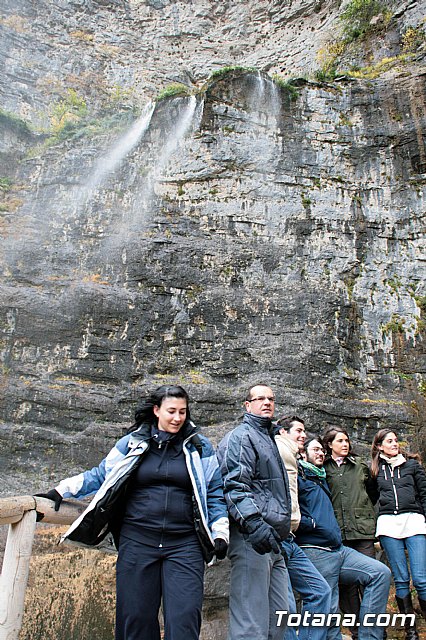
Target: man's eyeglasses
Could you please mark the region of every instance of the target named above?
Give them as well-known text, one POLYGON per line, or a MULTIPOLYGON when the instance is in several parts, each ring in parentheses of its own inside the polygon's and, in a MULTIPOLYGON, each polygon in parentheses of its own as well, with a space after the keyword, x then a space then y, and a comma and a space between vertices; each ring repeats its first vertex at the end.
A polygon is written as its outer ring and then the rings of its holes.
POLYGON ((272 403, 275 402, 275 397, 271 396, 261 396, 259 397, 258 397, 247 400, 249 402, 263 402, 266 400, 267 400, 272 403))
POLYGON ((321 447, 313 447, 308 450, 311 451, 315 453, 325 453, 323 448, 321 447))

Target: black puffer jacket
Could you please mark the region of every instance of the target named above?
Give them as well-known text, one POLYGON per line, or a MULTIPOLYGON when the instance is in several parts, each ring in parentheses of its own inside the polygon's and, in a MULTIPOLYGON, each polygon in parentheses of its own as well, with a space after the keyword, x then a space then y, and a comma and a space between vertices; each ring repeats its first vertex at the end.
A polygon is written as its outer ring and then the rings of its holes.
POLYGON ((378 488, 380 496, 378 501, 379 509, 379 515, 389 514, 394 515, 402 513, 421 513, 426 515, 426 475, 425 471, 419 462, 413 459, 409 459, 399 465, 392 468, 384 459, 380 458, 379 463, 379 471, 377 479, 378 488))
POLYGON ((286 539, 290 531, 291 500, 287 475, 274 439, 271 421, 265 418, 246 413, 241 424, 226 435, 219 445, 217 455, 224 482, 224 494, 231 517, 242 527, 250 516, 260 516, 277 531, 282 540, 286 539))

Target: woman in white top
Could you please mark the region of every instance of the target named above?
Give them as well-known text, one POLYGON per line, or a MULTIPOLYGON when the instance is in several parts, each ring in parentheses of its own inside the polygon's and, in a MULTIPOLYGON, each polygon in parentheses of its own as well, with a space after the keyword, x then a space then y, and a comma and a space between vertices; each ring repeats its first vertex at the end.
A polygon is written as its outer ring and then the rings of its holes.
MULTIPOLYGON (((390 429, 382 429, 375 435, 372 446, 372 477, 376 478, 379 495, 379 516, 377 522, 376 534, 387 556, 395 583, 397 604, 401 613, 409 614, 413 612, 410 588, 410 570, 413 584, 417 591, 422 614, 426 619, 426 473, 419 461, 419 456, 404 454, 400 451, 397 435, 390 429), (409 568, 406 557, 406 549, 409 557, 409 568)), ((407 640, 417 640, 418 636, 415 626, 410 626, 409 621, 405 625, 407 640)))

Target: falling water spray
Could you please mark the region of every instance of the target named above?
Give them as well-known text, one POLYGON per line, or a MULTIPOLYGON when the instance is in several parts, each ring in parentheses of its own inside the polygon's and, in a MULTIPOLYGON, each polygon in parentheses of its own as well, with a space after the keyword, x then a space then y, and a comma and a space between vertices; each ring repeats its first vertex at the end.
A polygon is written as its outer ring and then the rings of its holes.
POLYGON ((189 131, 191 127, 196 109, 197 103, 195 96, 190 96, 188 103, 182 114, 176 124, 175 130, 171 134, 161 150, 152 173, 154 180, 158 178, 165 168, 172 155, 186 135, 189 131))
POLYGON ((140 141, 148 129, 150 124, 155 107, 155 103, 150 101, 145 107, 141 115, 133 124, 122 137, 117 140, 107 153, 97 160, 88 179, 82 188, 77 201, 77 208, 87 203, 108 176, 114 173, 124 159, 140 141))
MULTIPOLYGON (((199 121, 202 110, 202 104, 197 106, 197 100, 195 96, 191 96, 185 99, 186 103, 184 107, 180 109, 179 115, 172 129, 168 134, 163 146, 155 152, 151 167, 142 180, 133 190, 134 203, 127 211, 123 208, 121 220, 104 244, 108 251, 113 247, 123 246, 128 240, 131 232, 141 232, 150 216, 156 185, 164 176, 167 172, 167 165, 173 155, 189 132, 196 126, 199 121)), ((174 99, 182 102, 182 97, 174 99)))

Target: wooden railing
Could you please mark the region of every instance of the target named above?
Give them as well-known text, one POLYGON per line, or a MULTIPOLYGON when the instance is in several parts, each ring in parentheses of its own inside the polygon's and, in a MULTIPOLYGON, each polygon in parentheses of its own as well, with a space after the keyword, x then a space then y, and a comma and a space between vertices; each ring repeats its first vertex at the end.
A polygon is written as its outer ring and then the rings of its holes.
POLYGON ((48 499, 34 496, 20 496, 0 499, 0 525, 8 525, 9 527, 0 581, 0 640, 17 640, 22 624, 26 587, 28 579, 31 554, 37 519, 37 513, 40 522, 60 525, 69 525, 84 511, 85 505, 68 501, 63 501, 58 512, 54 512, 54 503, 48 499))

